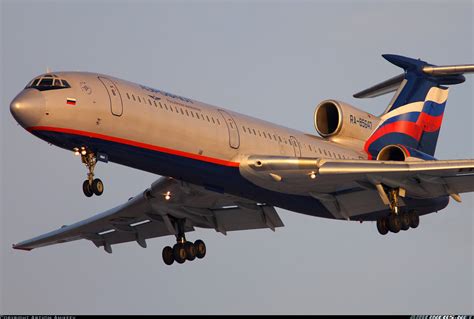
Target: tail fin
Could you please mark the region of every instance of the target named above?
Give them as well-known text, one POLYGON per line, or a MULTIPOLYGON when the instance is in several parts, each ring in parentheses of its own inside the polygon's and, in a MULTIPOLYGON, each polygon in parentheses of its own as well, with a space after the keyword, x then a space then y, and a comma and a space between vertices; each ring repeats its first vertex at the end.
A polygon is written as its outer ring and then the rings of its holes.
POLYGON ((398 144, 421 152, 431 156, 434 155, 449 90, 444 85, 462 84, 465 80, 463 73, 474 72, 474 65, 450 66, 435 66, 422 61, 396 55, 382 55, 386 60, 404 69, 405 73, 354 95, 356 97, 373 97, 393 91, 398 83, 398 89, 385 112, 380 116, 382 120, 379 125, 365 143, 365 150, 371 158, 376 158, 380 150, 387 145, 398 144))

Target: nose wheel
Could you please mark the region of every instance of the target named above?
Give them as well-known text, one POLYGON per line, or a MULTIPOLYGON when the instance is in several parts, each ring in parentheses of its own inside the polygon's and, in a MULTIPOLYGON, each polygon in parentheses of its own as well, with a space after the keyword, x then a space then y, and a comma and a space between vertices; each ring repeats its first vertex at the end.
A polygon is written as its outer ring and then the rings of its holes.
POLYGON ((100 179, 93 179, 92 183, 91 185, 89 180, 85 180, 83 183, 83 191, 86 197, 90 197, 94 195, 100 196, 103 192, 104 188, 103 183, 100 179))
POLYGON ((76 154, 80 153, 82 162, 86 167, 88 169, 87 178, 83 183, 82 187, 84 193, 86 197, 90 197, 94 195, 94 194, 98 196, 102 195, 104 188, 103 182, 99 179, 94 177, 94 169, 97 162, 97 158, 94 152, 89 151, 83 146, 80 151, 76 149, 76 154))

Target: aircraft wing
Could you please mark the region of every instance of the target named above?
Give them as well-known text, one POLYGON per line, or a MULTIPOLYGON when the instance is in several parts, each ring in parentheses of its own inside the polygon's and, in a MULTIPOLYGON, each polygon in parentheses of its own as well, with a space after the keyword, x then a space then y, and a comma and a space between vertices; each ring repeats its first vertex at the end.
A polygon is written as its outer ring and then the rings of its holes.
POLYGON ((213 228, 224 234, 229 231, 265 228, 273 229, 284 226, 275 209, 269 206, 226 194, 222 194, 207 190, 202 187, 185 183, 171 178, 160 178, 145 191, 130 199, 126 203, 84 220, 58 229, 40 236, 12 245, 16 249, 29 250, 40 247, 82 239, 90 240, 98 247, 103 246, 107 252, 112 253, 111 245, 127 242, 136 241, 141 247, 146 247, 146 239, 157 237, 177 234, 177 229, 173 219, 185 219, 185 232, 193 231, 194 227, 213 228))
POLYGON ((404 196, 418 199, 439 197, 449 195, 455 199, 460 200, 459 193, 474 192, 474 160, 453 160, 427 161, 417 160, 400 162, 394 161, 352 160, 342 160, 309 158, 249 156, 241 161, 240 172, 247 179, 258 186, 275 191, 291 194, 311 196, 317 199, 337 218, 345 218, 387 208, 387 198, 383 198, 383 185, 392 188, 402 188, 405 192, 404 196))

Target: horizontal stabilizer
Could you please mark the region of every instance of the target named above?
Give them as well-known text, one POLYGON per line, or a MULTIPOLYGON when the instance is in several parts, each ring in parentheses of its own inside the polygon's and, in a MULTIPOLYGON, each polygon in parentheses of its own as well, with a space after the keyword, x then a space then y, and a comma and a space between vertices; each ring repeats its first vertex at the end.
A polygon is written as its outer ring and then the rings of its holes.
POLYGON ((396 91, 404 79, 404 74, 400 74, 387 80, 377 84, 369 88, 359 92, 353 95, 354 98, 370 98, 375 97, 396 91))
POLYGON ((433 65, 419 59, 414 59, 402 56, 390 54, 384 54, 383 57, 388 61, 404 69, 404 73, 377 84, 369 88, 354 94, 353 97, 358 98, 370 98, 375 97, 396 91, 407 77, 409 73, 418 78, 422 78, 440 85, 449 85, 461 83, 465 81, 463 74, 468 73, 474 73, 474 64, 438 66, 433 65))
POLYGON ((422 71, 426 74, 433 76, 448 75, 461 75, 465 73, 474 73, 474 66, 473 64, 470 64, 466 65, 462 65, 440 66, 425 66, 422 71))

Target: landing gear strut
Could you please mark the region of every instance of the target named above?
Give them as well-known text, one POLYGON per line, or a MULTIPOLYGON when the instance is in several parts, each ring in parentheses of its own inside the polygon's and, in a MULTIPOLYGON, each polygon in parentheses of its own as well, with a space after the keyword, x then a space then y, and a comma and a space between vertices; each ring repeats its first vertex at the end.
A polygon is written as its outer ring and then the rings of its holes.
POLYGON ((95 194, 95 195, 99 196, 103 193, 104 189, 104 185, 100 179, 94 179, 94 170, 97 160, 95 153, 88 150, 84 148, 82 148, 80 153, 81 157, 82 163, 84 163, 88 170, 87 176, 87 180, 83 181, 83 191, 86 197, 90 197, 95 194))
POLYGON ((180 264, 184 263, 187 260, 192 262, 195 258, 202 259, 206 254, 206 246, 202 240, 197 240, 193 243, 186 240, 184 230, 184 220, 177 220, 178 231, 178 235, 176 235, 176 239, 177 243, 173 247, 167 246, 163 248, 162 255, 163 260, 166 265, 172 265, 175 261, 180 264))
POLYGON ((377 220, 377 228, 378 232, 382 235, 386 235, 389 231, 397 234, 401 230, 407 231, 410 227, 415 229, 419 224, 419 216, 417 212, 413 210, 408 212, 404 211, 400 211, 399 200, 399 195, 404 196, 404 190, 400 189, 391 189, 387 192, 386 196, 391 211, 389 217, 384 217, 377 220))

